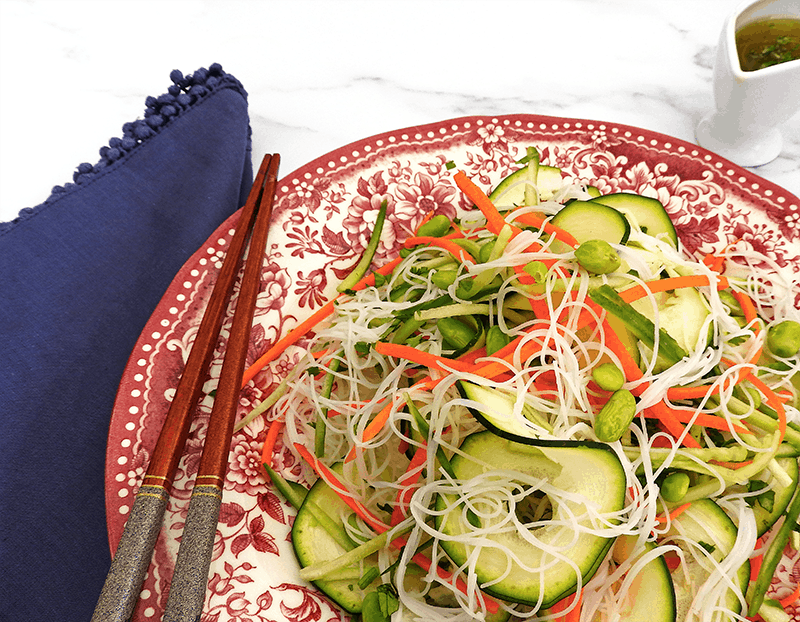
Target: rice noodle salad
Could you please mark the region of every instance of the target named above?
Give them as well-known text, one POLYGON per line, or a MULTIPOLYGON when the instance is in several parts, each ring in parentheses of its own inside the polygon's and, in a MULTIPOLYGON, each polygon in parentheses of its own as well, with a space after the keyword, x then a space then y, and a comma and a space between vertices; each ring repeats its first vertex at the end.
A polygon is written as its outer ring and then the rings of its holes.
POLYGON ((461 172, 451 170, 453 182, 473 206, 452 219, 432 214, 404 244, 394 262, 368 270, 381 234, 382 211, 362 261, 340 288, 340 295, 278 346, 300 350, 300 360, 269 398, 271 426, 263 462, 277 487, 298 510, 291 537, 303 576, 343 609, 366 620, 678 620, 789 620, 798 587, 770 585, 786 546, 797 548, 800 356, 800 276, 737 242, 712 255, 691 256, 684 251, 663 208, 655 200, 631 194, 603 195, 540 163, 535 149, 530 149, 515 171, 486 196, 461 172), (316 482, 309 490, 285 479, 270 466, 277 434, 316 482))

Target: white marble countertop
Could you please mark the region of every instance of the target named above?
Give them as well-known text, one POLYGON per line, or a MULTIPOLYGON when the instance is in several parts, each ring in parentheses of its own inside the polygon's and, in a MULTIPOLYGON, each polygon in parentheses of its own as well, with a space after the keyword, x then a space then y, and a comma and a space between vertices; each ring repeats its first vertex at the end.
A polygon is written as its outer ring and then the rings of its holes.
MULTIPOLYGON (((172 68, 188 73, 216 62, 239 79, 248 91, 256 162, 268 150, 282 153, 284 174, 339 146, 381 132, 468 115, 530 113, 624 123, 694 142, 694 126, 712 106, 711 80, 714 51, 724 18, 739 0, 563 0, 555 1, 461 0, 265 0, 113 0, 1 0, 0 13, 0 221, 11 220, 20 209, 42 203, 53 186, 69 181, 78 163, 98 161, 98 149, 120 133, 123 124, 142 116, 146 96, 165 93, 172 68)), ((800 113, 783 125, 785 144, 779 159, 754 171, 800 196, 800 113)))

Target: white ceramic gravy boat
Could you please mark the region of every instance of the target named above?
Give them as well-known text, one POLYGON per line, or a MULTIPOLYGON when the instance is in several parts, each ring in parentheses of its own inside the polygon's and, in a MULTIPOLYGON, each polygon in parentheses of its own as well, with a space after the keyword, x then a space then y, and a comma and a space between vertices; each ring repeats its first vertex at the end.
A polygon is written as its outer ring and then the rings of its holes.
POLYGON ((741 69, 736 50, 735 33, 744 25, 770 17, 800 18, 800 0, 746 0, 726 20, 719 40, 713 75, 715 111, 703 118, 697 128, 696 137, 700 145, 742 166, 756 166, 767 163, 778 156, 782 147, 782 137, 778 127, 800 109, 800 58, 755 71, 746 72, 741 69))

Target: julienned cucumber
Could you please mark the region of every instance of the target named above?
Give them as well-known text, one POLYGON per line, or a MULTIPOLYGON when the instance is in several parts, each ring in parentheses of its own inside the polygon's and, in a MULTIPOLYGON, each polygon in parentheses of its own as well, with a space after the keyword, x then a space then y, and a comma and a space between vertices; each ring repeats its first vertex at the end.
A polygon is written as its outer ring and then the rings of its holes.
MULTIPOLYGON (((673 521, 673 525, 664 543, 674 543, 684 550, 684 558, 681 568, 672 575, 676 596, 678 615, 678 620, 685 620, 695 595, 696 587, 704 584, 710 577, 709 564, 702 565, 695 557, 704 555, 697 547, 704 548, 717 563, 729 555, 734 546, 738 532, 736 525, 720 506, 710 499, 703 499, 694 502, 673 521), (694 546, 687 544, 686 540, 696 543, 694 546)), ((719 605, 729 612, 737 613, 741 612, 741 604, 736 593, 729 589, 724 595, 719 605)), ((736 578, 741 594, 745 593, 750 577, 750 565, 747 560, 736 572, 736 578)), ((714 622, 731 621, 738 618, 718 612, 710 619, 714 622)))
POLYGON ((770 496, 772 504, 771 510, 765 509, 757 500, 753 507, 756 523, 758 537, 762 536, 770 529, 785 512, 798 485, 798 463, 796 458, 777 458, 778 465, 790 476, 791 482, 788 486, 783 486, 776 482, 770 496))
MULTIPOLYGON (((337 525, 341 525, 342 517, 353 513, 335 492, 320 478, 310 489, 295 519, 292 530, 292 541, 296 555, 301 567, 305 567, 334 559, 347 552, 315 518, 314 514, 321 511, 328 515, 337 525)), ((376 555, 363 560, 363 567, 350 567, 338 579, 320 579, 313 582, 319 589, 349 613, 360 613, 364 596, 381 582, 379 578, 366 589, 359 588, 358 583, 364 571, 372 566, 377 567, 376 555)), ((339 471, 342 465, 337 465, 334 470, 339 471)))
MULTIPOLYGON (((498 471, 500 477, 516 472, 542 479, 555 488, 569 494, 572 499, 552 503, 553 520, 543 521, 523 535, 513 530, 498 527, 502 512, 491 519, 479 500, 473 499, 475 511, 469 512, 455 494, 441 494, 436 499, 436 527, 446 535, 440 544, 457 565, 465 564, 475 552, 472 542, 491 542, 477 553, 474 568, 478 584, 488 593, 501 599, 532 605, 541 601, 541 607, 547 608, 575 591, 578 577, 572 565, 577 566, 584 583, 595 573, 614 541, 613 537, 603 537, 587 530, 602 528, 601 523, 593 524, 587 516, 587 503, 607 518, 624 507, 626 479, 624 469, 615 454, 602 444, 589 442, 561 441, 531 441, 529 445, 511 441, 488 431, 475 433, 465 438, 459 453, 450 463, 460 482, 498 471), (530 538, 550 547, 558 547, 562 558, 558 559, 530 541, 530 538), (469 538, 476 528, 483 530, 475 541, 469 538), (521 560, 522 566, 508 556, 509 550, 521 560), (512 569, 506 578, 500 579, 510 565, 512 569)), ((536 511, 536 504, 543 501, 537 492, 529 489, 524 498, 517 503, 516 513, 523 523, 531 521, 527 513, 536 511)))
POLYGON ((596 202, 616 209, 627 215, 636 222, 644 233, 654 237, 664 236, 673 246, 677 248, 678 240, 677 233, 669 216, 661 202, 656 199, 631 193, 614 193, 593 198, 590 202, 596 202))

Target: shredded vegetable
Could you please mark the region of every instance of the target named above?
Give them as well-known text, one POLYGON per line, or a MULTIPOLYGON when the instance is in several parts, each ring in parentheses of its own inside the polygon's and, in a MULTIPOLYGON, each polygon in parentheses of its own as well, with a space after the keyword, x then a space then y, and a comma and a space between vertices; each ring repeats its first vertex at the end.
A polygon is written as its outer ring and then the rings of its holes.
MULTIPOLYGON (((656 596, 636 586, 663 564, 679 620, 743 620, 754 613, 747 586, 758 582, 759 526, 779 522, 797 484, 797 457, 800 453, 800 355, 778 356, 765 347, 767 328, 779 322, 799 322, 800 278, 737 241, 719 253, 696 257, 639 227, 633 217, 626 242, 612 244, 621 266, 608 274, 591 273, 574 259, 581 237, 549 222, 565 205, 555 199, 502 209, 460 170, 452 181, 476 207, 464 217, 448 222, 428 214, 419 235, 405 239, 401 255, 365 278, 359 271, 339 296, 283 338, 247 372, 246 381, 304 336, 309 344, 273 403, 263 459, 270 468, 277 445, 304 461, 308 479, 321 478, 345 504, 340 521, 355 544, 329 568, 351 568, 366 586, 385 585, 380 598, 397 599, 393 620, 621 620, 656 596), (464 440, 487 429, 508 439, 525 463, 527 453, 548 456, 546 447, 603 447, 624 470, 621 507, 607 512, 562 481, 557 470, 531 473, 481 462, 479 475, 465 479, 457 466, 477 461, 464 440), (633 411, 613 442, 601 443, 594 422, 613 394, 593 381, 593 370, 609 364, 619 369, 633 411), (596 536, 609 542, 594 560, 577 560, 572 548, 596 536), (666 500, 659 487, 675 472, 690 483, 666 500), (535 585, 517 600, 507 580, 516 575, 533 577, 535 585), (488 388, 492 403, 479 403, 464 387, 488 388), (549 577, 560 567, 572 583, 557 589, 549 577), (716 532, 704 512, 732 528, 716 532), (496 574, 484 571, 489 559, 496 560, 496 574), (448 530, 457 515, 461 531, 448 530)), ((582 187, 565 178, 548 196, 590 198, 582 187)), ((535 188, 538 157, 527 162, 525 184, 535 188)), ((327 577, 324 563, 304 571, 316 581, 327 577)), ((786 607, 799 596, 784 597, 786 607)))

